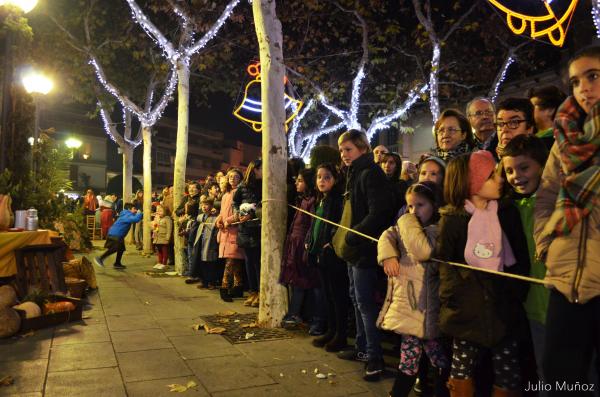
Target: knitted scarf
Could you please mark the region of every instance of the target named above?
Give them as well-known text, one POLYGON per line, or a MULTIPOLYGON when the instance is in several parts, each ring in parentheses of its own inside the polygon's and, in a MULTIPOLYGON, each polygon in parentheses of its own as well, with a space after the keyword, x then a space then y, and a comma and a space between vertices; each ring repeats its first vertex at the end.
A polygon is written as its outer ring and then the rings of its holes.
POLYGON ((574 99, 571 95, 559 108, 554 123, 554 136, 560 153, 561 175, 561 186, 557 197, 556 209, 563 213, 554 228, 554 236, 568 236, 577 224, 589 215, 595 205, 599 204, 600 174, 600 102, 594 105, 587 116, 574 99))
POLYGON ((447 163, 450 160, 461 155, 467 153, 471 153, 472 149, 466 141, 462 141, 458 146, 454 148, 449 150, 445 150, 438 147, 432 149, 431 152, 433 155, 443 160, 447 163))

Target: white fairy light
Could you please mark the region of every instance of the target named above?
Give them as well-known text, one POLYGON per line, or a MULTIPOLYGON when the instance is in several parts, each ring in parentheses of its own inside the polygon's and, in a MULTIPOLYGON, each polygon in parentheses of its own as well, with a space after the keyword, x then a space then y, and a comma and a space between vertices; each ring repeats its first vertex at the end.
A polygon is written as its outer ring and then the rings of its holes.
MULTIPOLYGON (((306 105, 296 117, 292 120, 292 124, 289 131, 288 136, 288 144, 290 152, 293 156, 298 156, 298 153, 296 149, 296 145, 295 141, 298 130, 300 123, 314 104, 314 99, 310 99, 306 105)), ((294 103, 293 107, 293 111, 296 112, 296 104, 294 103)))
POLYGON ((116 131, 115 123, 113 123, 106 111, 100 102, 98 100, 97 105, 100 109, 100 114, 104 129, 106 133, 110 138, 114 142, 119 146, 123 145, 125 143, 130 145, 134 149, 142 143, 142 139, 131 140, 120 136, 117 130, 116 131), (118 141, 120 137, 123 141, 118 141))
POLYGON ((405 116, 408 111, 425 91, 426 92, 429 87, 425 83, 422 87, 413 89, 409 94, 408 97, 400 107, 391 113, 387 115, 376 118, 372 121, 367 133, 368 140, 371 140, 377 131, 390 127, 391 122, 405 116))
POLYGON ((492 103, 495 103, 497 96, 498 96, 500 87, 504 80, 505 80, 507 72, 509 68, 514 61, 514 58, 511 56, 509 56, 503 65, 503 68, 501 73, 493 88, 493 95, 491 95, 491 99, 492 103))
POLYGON ((594 24, 595 25, 597 38, 600 38, 600 0, 592 0, 592 7, 591 11, 594 24))
POLYGON ((327 100, 327 99, 323 93, 319 93, 319 100, 322 105, 345 122, 349 124, 347 112, 343 111, 340 109, 330 104, 327 100))
POLYGON ((351 105, 349 115, 349 129, 361 129, 361 126, 358 121, 358 111, 360 102, 361 86, 362 82, 365 78, 364 65, 361 65, 353 81, 353 86, 351 100, 351 105))
POLYGON ((430 94, 430 109, 433 119, 438 120, 440 112, 438 96, 439 95, 438 82, 438 77, 440 58, 441 54, 440 47, 439 43, 435 42, 433 48, 433 54, 431 64, 431 69, 429 82, 430 94))

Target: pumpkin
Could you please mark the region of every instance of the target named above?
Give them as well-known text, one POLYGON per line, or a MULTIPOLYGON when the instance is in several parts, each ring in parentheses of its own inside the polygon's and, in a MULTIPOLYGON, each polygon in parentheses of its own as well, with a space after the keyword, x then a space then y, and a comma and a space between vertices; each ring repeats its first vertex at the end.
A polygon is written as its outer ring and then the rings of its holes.
POLYGON ((3 285, 5 286, 0 286, 0 308, 4 308, 13 306, 13 305, 17 304, 17 297, 16 292, 12 286, 8 285, 3 285))
POLYGON ((4 338, 12 336, 18 332, 20 328, 21 324, 21 319, 18 313, 13 309, 9 307, 0 308, 0 338, 4 338))
POLYGON ((21 310, 25 312, 26 313, 26 317, 27 319, 41 316, 42 312, 41 308, 36 303, 32 302, 28 301, 30 302, 24 302, 21 304, 14 306, 13 305, 13 309, 21 310))

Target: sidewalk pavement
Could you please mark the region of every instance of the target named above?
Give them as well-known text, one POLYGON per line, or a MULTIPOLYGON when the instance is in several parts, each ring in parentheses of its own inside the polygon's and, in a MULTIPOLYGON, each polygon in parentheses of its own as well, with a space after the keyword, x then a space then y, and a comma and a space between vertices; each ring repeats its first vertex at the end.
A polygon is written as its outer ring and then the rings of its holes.
MULTIPOLYGON (((198 385, 184 392, 183 396, 387 396, 393 382, 393 374, 376 384, 362 381, 363 363, 345 361, 310 344, 311 336, 297 334, 291 339, 238 344, 232 344, 223 337, 192 329, 193 324, 203 323, 201 316, 231 310, 241 313, 258 312, 253 308, 244 307, 241 299, 231 303, 221 302, 217 291, 200 290, 194 285, 186 285, 181 277, 152 278, 144 274, 155 262, 155 258, 144 258, 129 245, 122 262, 128 267, 125 271, 112 270, 112 257, 108 259, 104 270, 96 268, 99 290, 89 296, 90 308, 84 312, 84 320, 37 331, 32 336, 0 340, 0 378, 9 375, 15 379, 11 386, 0 386, 0 396, 47 397, 89 396, 98 397, 120 397, 176 396, 167 385, 194 382, 198 385), (327 379, 317 379, 315 369, 324 374, 335 374, 327 379)), ((89 259, 101 252, 97 250, 88 255, 89 259)))

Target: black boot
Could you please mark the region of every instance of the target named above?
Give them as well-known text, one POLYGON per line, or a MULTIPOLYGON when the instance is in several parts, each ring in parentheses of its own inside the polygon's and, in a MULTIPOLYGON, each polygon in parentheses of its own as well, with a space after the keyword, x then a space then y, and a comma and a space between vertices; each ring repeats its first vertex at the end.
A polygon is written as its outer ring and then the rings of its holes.
POLYGON ((348 346, 347 341, 347 336, 344 334, 336 334, 325 346, 325 350, 328 352, 338 352, 343 350, 348 346))
POLYGON ((434 380, 434 397, 449 397, 450 393, 446 384, 448 380, 450 373, 450 369, 442 369, 434 368, 435 372, 433 382, 434 380))
POLYGON ((225 288, 220 288, 220 296, 223 301, 228 302, 233 302, 233 301, 232 297, 228 294, 228 290, 225 288))
POLYGON ((312 341, 312 345, 316 347, 323 347, 334 338, 334 330, 328 330, 326 333, 320 336, 313 339, 312 341))
POLYGON ((395 381, 389 395, 392 397, 407 397, 409 394, 414 384, 416 379, 415 375, 411 376, 407 375, 400 371, 398 371, 396 375, 395 381))
POLYGON ((230 297, 233 298, 242 298, 243 296, 243 287, 241 286, 233 286, 228 292, 230 297))

